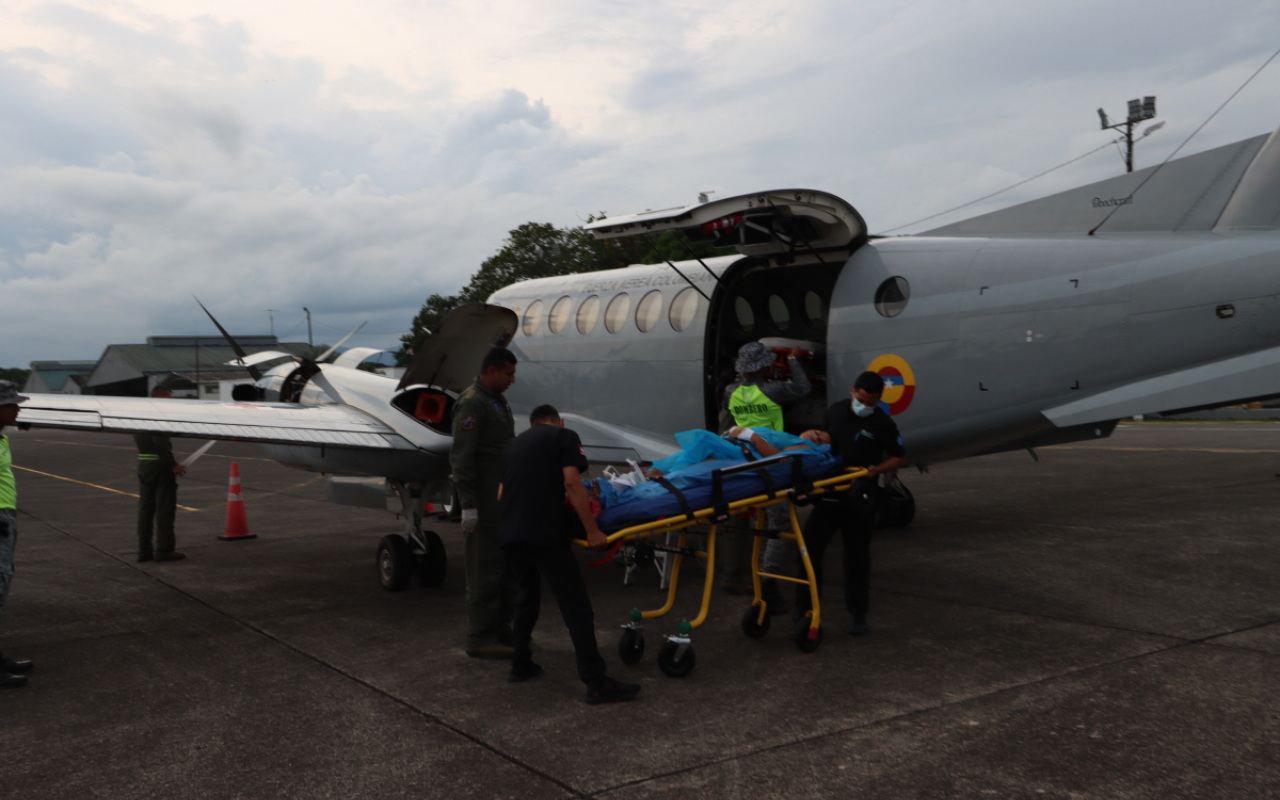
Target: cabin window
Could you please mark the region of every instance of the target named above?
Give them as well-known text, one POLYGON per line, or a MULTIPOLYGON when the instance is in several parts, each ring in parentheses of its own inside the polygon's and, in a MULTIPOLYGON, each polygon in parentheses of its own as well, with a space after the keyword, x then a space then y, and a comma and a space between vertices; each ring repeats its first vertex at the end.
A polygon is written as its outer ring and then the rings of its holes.
POLYGON ((660 317, 662 295, 659 290, 654 290, 647 293, 638 304, 635 319, 637 327, 641 332, 649 332, 657 323, 660 317))
POLYGON ((775 294, 768 297, 768 308, 771 319, 776 329, 780 331, 786 331, 790 326, 790 311, 784 299, 780 296, 775 294))
POLYGON ((532 336, 536 334, 540 326, 542 313, 543 304, 541 300, 537 300, 530 304, 525 314, 523 324, 523 333, 527 336, 532 336))
POLYGON ((815 291, 809 291, 805 294, 804 301, 804 308, 806 317, 811 326, 818 327, 824 323, 825 317, 825 308, 821 297, 815 291))
POLYGON ((563 330, 568 321, 571 302, 571 297, 565 296, 557 300, 552 307, 548 317, 548 327, 551 334, 558 334, 563 330))
POLYGON ((883 282, 876 291, 874 300, 875 308, 882 316, 890 318, 898 315, 904 310, 908 302, 910 294, 908 282, 903 277, 891 277, 883 282))
POLYGON ((576 325, 580 334, 589 334, 594 328, 599 316, 600 306, 600 300, 598 296, 592 295, 582 302, 577 314, 576 325))
POLYGON ((669 310, 669 320, 672 328, 678 332, 686 330, 693 322, 697 314, 699 297, 697 291, 692 287, 687 287, 676 295, 669 310))
POLYGON ((744 332, 749 332, 753 330, 755 326, 755 316, 750 303, 743 296, 738 296, 734 302, 734 309, 737 322, 740 329, 744 332))
POLYGON ((621 293, 613 298, 607 306, 605 314, 605 321, 606 329, 611 333, 618 333, 625 324, 628 314, 630 305, 629 294, 621 293))

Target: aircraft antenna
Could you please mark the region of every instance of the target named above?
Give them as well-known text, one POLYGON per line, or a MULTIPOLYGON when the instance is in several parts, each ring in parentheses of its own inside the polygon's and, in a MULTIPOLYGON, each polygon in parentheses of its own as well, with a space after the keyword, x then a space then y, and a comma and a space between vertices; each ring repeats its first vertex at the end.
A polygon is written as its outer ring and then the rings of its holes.
MULTIPOLYGON (((1220 112, 1259 74, 1280 54, 1279 48, 1256 70, 1176 148, 1130 193, 1130 198, 1134 195, 1148 182, 1220 112)), ((1111 218, 1121 206, 1115 206, 1098 224, 1087 233, 1091 236, 1111 218)))

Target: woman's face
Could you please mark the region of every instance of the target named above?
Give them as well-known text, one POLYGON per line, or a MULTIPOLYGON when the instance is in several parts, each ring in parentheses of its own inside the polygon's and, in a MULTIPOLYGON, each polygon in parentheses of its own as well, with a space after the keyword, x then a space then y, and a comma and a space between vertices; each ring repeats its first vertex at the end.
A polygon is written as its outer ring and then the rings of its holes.
POLYGON ((831 444, 831 437, 827 432, 816 430, 810 430, 801 434, 801 438, 819 445, 831 444))

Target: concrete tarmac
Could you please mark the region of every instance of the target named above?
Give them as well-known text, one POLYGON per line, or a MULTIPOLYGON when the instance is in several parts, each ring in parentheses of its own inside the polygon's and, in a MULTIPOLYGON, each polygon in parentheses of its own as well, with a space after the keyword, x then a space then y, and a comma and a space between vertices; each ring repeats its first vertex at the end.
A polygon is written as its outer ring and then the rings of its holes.
MULTIPOLYGON (((619 626, 631 608, 662 603, 653 571, 624 588, 618 569, 585 567, 603 652, 614 676, 644 685, 632 704, 585 706, 567 633, 548 597, 535 636, 535 655, 547 674, 525 684, 506 684, 504 664, 465 658, 461 535, 456 525, 435 524, 455 562, 443 587, 387 594, 376 583, 373 553, 380 537, 402 529, 392 514, 325 504, 323 478, 278 466, 253 446, 219 442, 179 485, 178 540, 185 562, 135 564, 135 454, 130 437, 10 429, 19 493, 18 574, 0 621, 0 645, 8 655, 37 662, 28 688, 0 691, 0 798, 743 797, 1259 798, 1280 796, 1280 541, 1274 517, 1280 493, 1280 423, 1122 425, 1110 439, 1076 445, 978 458, 902 475, 920 504, 910 529, 879 532, 873 550, 871 636, 847 636, 836 547, 829 552, 823 645, 802 655, 785 637, 783 619, 760 641, 739 631, 746 599, 717 593, 709 622, 693 634, 698 666, 687 679, 666 678, 654 663, 662 635, 696 614, 702 571, 689 565, 675 613, 645 625, 649 650, 638 666, 624 667, 616 655, 619 626), (221 543, 228 465, 239 464, 253 541, 221 543)), ((175 439, 180 455, 201 443, 175 439)))

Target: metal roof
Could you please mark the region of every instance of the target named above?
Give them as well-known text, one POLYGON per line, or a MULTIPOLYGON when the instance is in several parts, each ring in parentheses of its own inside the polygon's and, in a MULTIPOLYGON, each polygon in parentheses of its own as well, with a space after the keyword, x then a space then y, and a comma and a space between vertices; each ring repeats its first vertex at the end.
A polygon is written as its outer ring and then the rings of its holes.
MULTIPOLYGON (((190 347, 155 347, 143 344, 110 345, 107 350, 114 350, 116 354, 143 373, 194 371, 197 363, 197 351, 200 365, 209 367, 222 366, 237 357, 229 345, 190 347)), ((242 347, 249 354, 269 349, 276 349, 300 356, 312 353, 312 347, 305 343, 283 343, 265 347, 242 347)))

